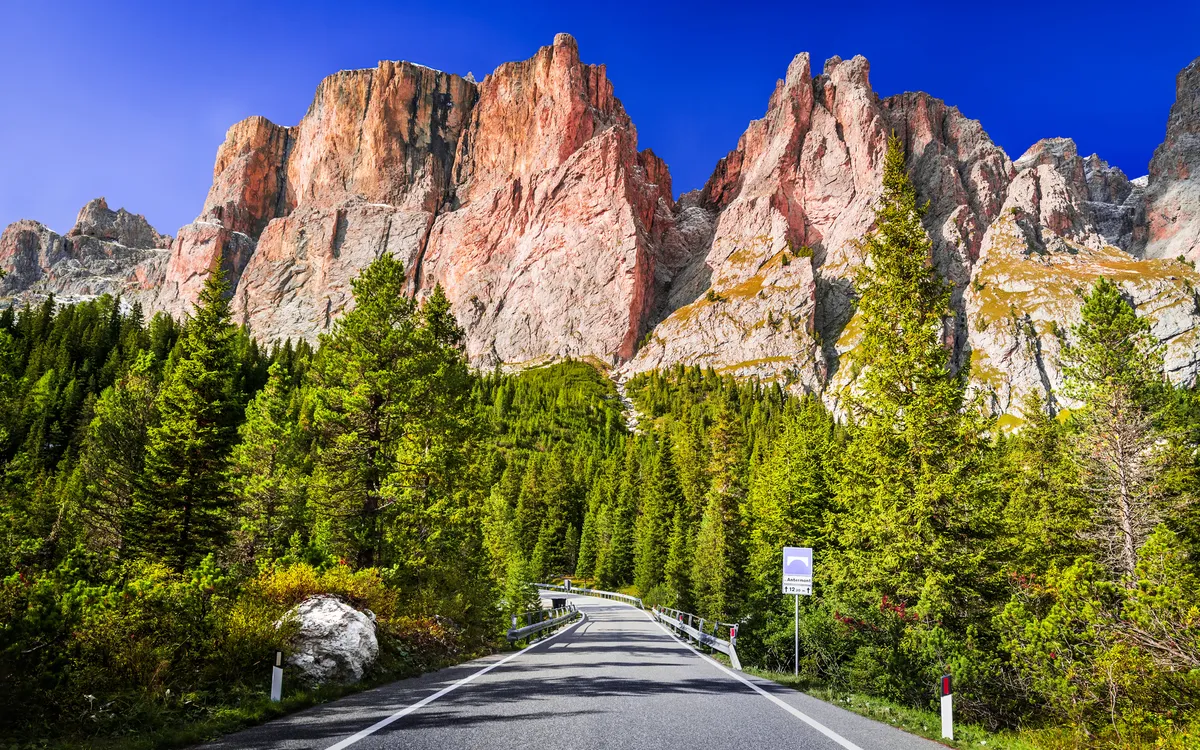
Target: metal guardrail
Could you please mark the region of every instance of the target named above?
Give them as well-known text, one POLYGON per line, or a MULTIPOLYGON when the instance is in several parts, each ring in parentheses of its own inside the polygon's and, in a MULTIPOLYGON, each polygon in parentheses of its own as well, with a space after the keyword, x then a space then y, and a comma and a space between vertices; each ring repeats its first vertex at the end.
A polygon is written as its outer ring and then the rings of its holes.
POLYGON ((572 586, 568 588, 562 585, 538 583, 534 586, 541 590, 560 591, 567 593, 575 593, 618 601, 635 606, 641 609, 645 609, 642 600, 639 598, 615 592, 586 588, 572 586))
POLYGON ((734 668, 741 671, 741 665, 736 650, 737 625, 733 623, 724 623, 716 621, 707 621, 692 614, 659 606, 653 608, 653 615, 658 621, 704 646, 728 655, 734 668), (722 629, 728 631, 728 639, 722 639, 717 636, 722 629), (711 624, 713 632, 705 632, 705 624, 711 624))
MULTIPOLYGON (((652 610, 652 616, 658 621, 702 645, 728 655, 734 668, 741 671, 740 660, 736 652, 737 624, 706 620, 689 613, 656 605, 652 610), (727 632, 727 639, 720 638, 721 631, 727 632), (713 632, 705 632, 710 625, 713 632)), ((641 609, 646 609, 641 599, 616 592, 562 585, 536 583, 535 587, 541 590, 573 593, 610 599, 635 606, 641 609)))
POLYGON ((575 618, 579 614, 573 604, 551 610, 536 610, 512 617, 512 626, 507 632, 506 637, 510 642, 520 640, 565 623, 575 618), (528 622, 535 619, 536 621, 518 628, 519 622, 528 622))

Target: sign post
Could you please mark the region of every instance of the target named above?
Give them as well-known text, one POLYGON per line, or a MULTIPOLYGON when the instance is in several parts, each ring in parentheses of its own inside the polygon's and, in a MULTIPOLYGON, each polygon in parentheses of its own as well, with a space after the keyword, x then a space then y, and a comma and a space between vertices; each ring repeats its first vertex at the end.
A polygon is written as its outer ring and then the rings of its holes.
POLYGON ((813 565, 813 554, 811 548, 785 547, 783 551, 782 590, 784 594, 794 594, 794 675, 798 676, 798 662, 799 644, 798 629, 799 611, 798 604, 800 595, 812 595, 813 565))
POLYGON ((799 595, 795 595, 794 597, 794 676, 798 677, 798 609, 799 595))
POLYGON ((952 697, 951 675, 944 675, 941 679, 941 714, 942 738, 953 740, 952 697))

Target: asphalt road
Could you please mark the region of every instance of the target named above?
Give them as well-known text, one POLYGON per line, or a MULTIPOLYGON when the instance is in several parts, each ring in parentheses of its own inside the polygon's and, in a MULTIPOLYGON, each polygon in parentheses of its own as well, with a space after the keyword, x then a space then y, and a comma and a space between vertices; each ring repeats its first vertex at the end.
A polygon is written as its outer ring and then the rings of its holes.
POLYGON ((224 749, 321 750, 435 750, 524 748, 685 748, 689 750, 875 749, 926 750, 944 747, 764 680, 733 672, 698 654, 636 608, 596 598, 576 596, 574 600, 586 619, 521 652, 493 656, 357 694, 222 738, 203 747, 224 749))

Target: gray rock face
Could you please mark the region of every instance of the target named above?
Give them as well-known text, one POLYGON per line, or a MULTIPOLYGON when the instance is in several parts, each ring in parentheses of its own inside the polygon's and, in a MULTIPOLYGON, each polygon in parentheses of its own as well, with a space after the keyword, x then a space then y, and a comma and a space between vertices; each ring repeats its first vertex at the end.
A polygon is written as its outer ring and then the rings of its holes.
POLYGON ((1149 318, 1156 336, 1167 344, 1167 374, 1176 382, 1194 383, 1198 375, 1196 334, 1200 326, 1193 289, 1200 283, 1200 273, 1175 259, 1139 259, 1127 251, 1139 245, 1141 188, 1094 156, 1081 160, 1072 141, 1055 138, 1036 144, 1014 164, 1019 170, 1010 187, 1001 213, 988 229, 964 299, 969 331, 968 343, 975 386, 987 394, 996 413, 1018 414, 1025 394, 1039 390, 1064 405, 1060 355, 1080 319, 1081 298, 1101 275, 1117 282, 1140 314, 1149 318))
MULTIPOLYGON (((1094 233, 1109 245, 1139 255, 1145 240, 1145 200, 1144 189, 1130 181, 1123 171, 1110 165, 1095 154, 1081 159, 1074 141, 1067 137, 1040 140, 1014 163, 1018 174, 1044 167, 1056 176, 1053 189, 1058 192, 1046 194, 1050 204, 1078 215, 1078 220, 1073 216, 1064 220, 1081 224, 1077 229, 1094 233)), ((1061 223, 1051 228, 1057 230, 1066 226, 1061 223)))
POLYGON ((1182 256, 1194 262, 1200 259, 1200 57, 1177 75, 1176 100, 1170 112, 1165 140, 1157 149, 1151 162, 1147 194, 1148 239, 1144 255, 1151 258, 1171 258, 1182 256))
POLYGON ((122 208, 115 211, 110 210, 104 197, 100 197, 91 201, 82 208, 78 214, 75 226, 68 232, 67 237, 92 237, 102 241, 118 243, 130 248, 145 249, 164 249, 169 247, 172 241, 171 236, 159 234, 142 215, 133 214, 122 208))
POLYGON ((351 684, 361 680, 367 668, 375 661, 379 650, 373 615, 358 611, 332 596, 320 595, 309 598, 288 612, 284 619, 294 618, 300 625, 293 644, 294 650, 288 659, 288 665, 298 670, 304 683, 315 685, 330 683, 351 684))
POLYGON ((89 299, 105 294, 124 297, 127 302, 137 300, 152 306, 159 287, 172 238, 158 233, 143 217, 123 210, 111 211, 102 197, 90 202, 80 211, 75 225, 64 237, 37 222, 25 220, 9 225, 0 237, 0 266, 7 274, 0 282, 0 296, 36 300, 53 293, 59 301, 68 302, 89 299))

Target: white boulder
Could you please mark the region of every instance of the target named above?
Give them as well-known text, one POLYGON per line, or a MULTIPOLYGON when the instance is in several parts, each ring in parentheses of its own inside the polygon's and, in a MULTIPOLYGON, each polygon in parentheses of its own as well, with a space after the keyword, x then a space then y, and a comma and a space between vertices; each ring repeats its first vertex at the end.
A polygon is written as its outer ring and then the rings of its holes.
POLYGON ((284 619, 293 619, 300 625, 293 642, 294 650, 288 659, 288 665, 299 670, 303 681, 310 684, 340 683, 347 684, 360 681, 365 671, 376 659, 379 649, 373 613, 361 612, 332 596, 320 595, 307 599, 288 612, 284 619))

